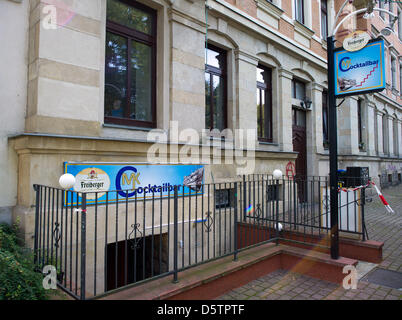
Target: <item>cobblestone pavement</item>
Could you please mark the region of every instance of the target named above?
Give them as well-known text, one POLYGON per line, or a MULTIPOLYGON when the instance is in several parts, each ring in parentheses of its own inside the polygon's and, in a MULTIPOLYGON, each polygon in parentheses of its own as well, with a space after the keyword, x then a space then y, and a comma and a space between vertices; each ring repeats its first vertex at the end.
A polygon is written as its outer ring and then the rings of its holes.
MULTIPOLYGON (((370 283, 360 280, 357 289, 345 290, 342 286, 329 282, 316 279, 311 277, 282 270, 278 270, 263 277, 253 281, 242 287, 230 291, 217 299, 220 300, 402 300, 402 291, 370 283)), ((388 214, 374 190, 368 190, 367 194, 372 194, 373 202, 366 204, 366 224, 370 240, 385 241, 383 252, 383 261, 378 267, 395 271, 402 272, 402 185, 382 190, 383 194, 386 199, 395 212, 394 214, 388 214)))

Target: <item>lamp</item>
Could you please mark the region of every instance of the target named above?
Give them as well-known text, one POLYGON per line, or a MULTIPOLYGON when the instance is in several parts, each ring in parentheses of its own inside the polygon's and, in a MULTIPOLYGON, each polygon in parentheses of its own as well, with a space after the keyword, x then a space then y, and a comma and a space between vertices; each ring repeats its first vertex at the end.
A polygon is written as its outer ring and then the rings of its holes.
POLYGON ((375 17, 375 15, 373 11, 375 5, 373 0, 366 0, 366 6, 367 10, 364 15, 363 18, 366 19, 370 19, 375 17))
POLYGON ((305 97, 300 103, 301 107, 304 109, 310 109, 312 104, 312 101, 307 97, 305 97))
POLYGON ((74 187, 76 181, 75 177, 71 174, 65 174, 61 176, 59 180, 59 185, 60 183, 61 188, 66 190, 70 189, 74 187))
POLYGON ((393 21, 390 21, 389 25, 383 29, 381 30, 381 34, 385 36, 387 36, 391 35, 395 23, 398 19, 397 15, 396 17, 395 15, 392 20, 393 21))

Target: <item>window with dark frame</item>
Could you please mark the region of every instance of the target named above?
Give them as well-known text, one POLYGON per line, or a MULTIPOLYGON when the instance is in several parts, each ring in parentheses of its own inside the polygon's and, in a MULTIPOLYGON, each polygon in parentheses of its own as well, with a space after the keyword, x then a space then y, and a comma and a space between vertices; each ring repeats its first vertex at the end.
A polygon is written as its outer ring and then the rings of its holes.
POLYGON ((401 41, 402 41, 402 10, 398 8, 398 36, 401 41))
POLYGON ((205 125, 206 129, 217 129, 221 131, 227 128, 227 87, 226 83, 227 79, 226 62, 226 51, 209 44, 208 43, 206 50, 205 78, 206 96, 206 110, 205 125))
POLYGON ((359 149, 360 151, 364 150, 363 134, 362 129, 362 100, 360 99, 359 98, 357 107, 358 123, 358 135, 359 149))
POLYGON ((154 128, 156 125, 156 11, 134 1, 122 0, 107 0, 106 42, 105 67, 105 123, 112 124, 154 128))
POLYGON ((388 155, 389 153, 388 135, 389 133, 388 118, 388 114, 386 113, 384 113, 382 117, 383 135, 383 150, 384 154, 388 155))
POLYGON ((396 60, 391 54, 391 87, 392 89, 396 89, 397 87, 397 80, 396 82, 397 76, 396 72, 397 67, 396 64, 396 60))
POLYGON ((328 35, 328 23, 327 4, 327 0, 321 0, 321 35, 323 39, 327 39, 328 35))
MULTIPOLYGON (((378 7, 382 9, 386 8, 385 7, 384 2, 384 0, 380 0, 379 2, 378 0, 378 7)), ((381 18, 385 20, 385 13, 381 11, 380 12, 379 14, 381 18)))
POLYGON ((295 0, 294 5, 295 3, 295 20, 296 20, 301 23, 304 24, 304 0, 295 0))
POLYGON ((267 183, 266 188, 267 202, 276 201, 280 200, 279 198, 280 190, 279 185, 272 185, 267 183))
POLYGON ((400 81, 399 85, 400 91, 400 95, 402 95, 402 64, 400 64, 399 71, 399 76, 400 74, 399 81, 400 81))
POLYGON ((257 68, 257 90, 256 94, 257 98, 257 126, 258 140, 266 142, 273 142, 272 127, 272 74, 271 69, 259 65, 257 68))
MULTIPOLYGON (((389 1, 389 8, 388 10, 393 13, 394 10, 393 3, 392 1, 396 1, 394 0, 391 1, 389 1)), ((393 18, 391 15, 388 15, 389 22, 390 24, 393 18)))
POLYGON ((322 107, 323 127, 323 140, 324 148, 327 149, 329 148, 329 112, 328 105, 329 107, 328 98, 328 93, 325 89, 322 94, 322 107))
POLYGON ((296 79, 293 79, 292 82, 292 97, 296 99, 303 100, 306 96, 306 87, 305 83, 296 79))
POLYGON ((235 189, 218 189, 216 190, 215 191, 215 208, 218 209, 228 208, 232 208, 234 207, 235 199, 234 195, 235 193, 235 189))

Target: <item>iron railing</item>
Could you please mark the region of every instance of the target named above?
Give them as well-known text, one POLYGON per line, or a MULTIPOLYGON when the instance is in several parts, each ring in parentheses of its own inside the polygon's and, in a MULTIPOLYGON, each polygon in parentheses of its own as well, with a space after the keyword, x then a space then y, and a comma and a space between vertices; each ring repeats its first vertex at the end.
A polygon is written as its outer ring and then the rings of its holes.
MULTIPOLYGON (((36 199, 35 239, 34 243, 35 261, 39 271, 48 265, 56 266, 58 286, 77 299, 92 298, 153 279, 170 275, 178 282, 178 272, 212 260, 231 255, 236 259, 239 252, 248 248, 270 242, 286 241, 328 249, 330 245, 329 182, 328 177, 287 178, 276 180, 267 175, 253 175, 234 182, 206 184, 191 188, 184 186, 170 186, 165 190, 150 188, 140 194, 135 190, 122 190, 102 192, 81 193, 35 184, 36 199)), ((340 196, 340 232, 360 234, 365 240, 364 217, 364 196, 357 190, 340 196)))

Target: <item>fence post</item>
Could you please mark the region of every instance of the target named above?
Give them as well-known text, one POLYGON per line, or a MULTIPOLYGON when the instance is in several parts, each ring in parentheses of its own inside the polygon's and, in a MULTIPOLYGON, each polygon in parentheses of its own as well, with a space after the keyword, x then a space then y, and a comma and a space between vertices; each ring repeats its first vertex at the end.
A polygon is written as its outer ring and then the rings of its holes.
POLYGON ((234 205, 234 261, 236 261, 238 260, 237 256, 238 252, 238 186, 236 181, 234 184, 235 192, 234 196, 235 196, 234 203, 235 207, 234 205))
POLYGON ((173 283, 178 283, 178 187, 176 184, 174 187, 174 278, 173 283))
POLYGON ((82 196, 81 215, 81 280, 81 293, 80 298, 81 300, 85 300, 86 283, 86 202, 87 194, 83 192, 82 196))
POLYGON ((246 196, 247 198, 246 181, 246 177, 247 176, 243 175, 243 221, 247 220, 246 219, 247 213, 247 201, 246 196))
POLYGON ((363 241, 366 241, 365 226, 365 205, 366 199, 365 188, 362 188, 361 191, 361 200, 362 198, 361 205, 361 209, 362 221, 362 225, 363 241))
POLYGON ((36 194, 35 213, 35 225, 34 244, 34 263, 36 268, 37 266, 37 260, 38 242, 38 232, 39 224, 38 226, 39 214, 39 202, 40 188, 38 185, 34 185, 34 189, 36 194))
POLYGON ((276 180, 276 186, 275 191, 276 195, 275 199, 276 197, 276 245, 279 245, 279 180, 276 180))

